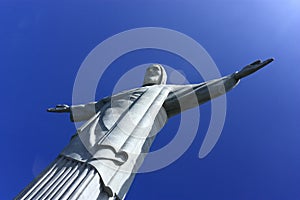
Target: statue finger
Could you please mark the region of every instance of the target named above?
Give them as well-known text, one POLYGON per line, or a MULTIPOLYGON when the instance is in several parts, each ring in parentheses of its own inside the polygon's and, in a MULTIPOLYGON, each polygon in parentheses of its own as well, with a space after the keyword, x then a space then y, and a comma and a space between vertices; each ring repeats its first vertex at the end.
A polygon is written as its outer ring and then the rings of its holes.
POLYGON ((266 60, 262 63, 264 66, 274 61, 274 58, 270 58, 266 60))
POLYGON ((48 107, 47 112, 55 112, 56 110, 56 108, 49 108, 48 107))
POLYGON ((252 63, 249 65, 256 65, 261 63, 263 61, 259 60, 257 60, 252 63))

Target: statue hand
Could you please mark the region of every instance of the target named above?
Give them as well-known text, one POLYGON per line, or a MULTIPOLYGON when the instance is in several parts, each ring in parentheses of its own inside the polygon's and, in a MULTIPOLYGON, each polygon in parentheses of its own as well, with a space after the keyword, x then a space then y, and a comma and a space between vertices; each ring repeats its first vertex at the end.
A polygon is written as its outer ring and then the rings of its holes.
POLYGON ((236 72, 234 76, 235 76, 236 79, 240 79, 253 73, 262 68, 270 63, 275 59, 271 58, 269 59, 268 59, 262 62, 261 60, 258 60, 248 65, 238 72, 236 72))
POLYGON ((50 112, 56 112, 60 113, 65 112, 70 112, 70 107, 68 105, 64 104, 59 104, 54 108, 48 108, 47 111, 50 112))

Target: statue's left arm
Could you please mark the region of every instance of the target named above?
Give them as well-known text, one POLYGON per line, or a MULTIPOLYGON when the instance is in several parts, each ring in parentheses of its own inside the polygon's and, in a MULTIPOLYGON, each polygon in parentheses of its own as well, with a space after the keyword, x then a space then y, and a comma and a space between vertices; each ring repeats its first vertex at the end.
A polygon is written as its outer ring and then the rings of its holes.
POLYGON ((178 86, 173 87, 171 92, 163 105, 169 117, 173 116, 188 109, 195 107, 204 103, 212 99, 224 94, 233 88, 238 84, 241 79, 253 73, 262 68, 273 61, 272 57, 271 59, 264 60, 263 62, 259 60, 252 63, 248 65, 241 70, 227 76, 222 77, 222 78, 209 81, 203 83, 197 84, 178 86))

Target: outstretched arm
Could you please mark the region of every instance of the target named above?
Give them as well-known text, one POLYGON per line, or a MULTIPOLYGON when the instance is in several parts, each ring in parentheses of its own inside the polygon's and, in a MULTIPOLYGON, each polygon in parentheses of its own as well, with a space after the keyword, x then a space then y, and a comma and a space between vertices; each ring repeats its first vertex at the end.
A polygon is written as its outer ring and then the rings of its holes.
POLYGON ((198 84, 178 86, 174 86, 173 90, 168 97, 164 104, 164 108, 165 108, 169 117, 177 114, 185 110, 195 107, 204 103, 212 99, 224 94, 236 86, 241 78, 243 78, 253 73, 262 68, 273 61, 275 59, 271 58, 264 61, 263 62, 259 60, 252 63, 248 65, 241 70, 230 75, 217 79, 198 84))
POLYGON ((97 113, 96 109, 97 110, 96 106, 97 102, 91 102, 87 104, 75 105, 69 106, 65 104, 59 104, 55 106, 57 107, 47 109, 48 112, 63 113, 70 113, 70 120, 73 122, 83 121, 87 120, 97 113))
POLYGON ((70 118, 72 122, 76 122, 89 120, 92 117, 107 103, 110 102, 110 97, 106 97, 97 102, 91 102, 86 104, 82 104, 69 106, 65 104, 58 104, 56 107, 47 109, 48 112, 63 113, 70 113, 70 118))
POLYGON ((97 102, 90 102, 92 103, 76 105, 69 106, 65 104, 59 104, 54 108, 48 108, 47 110, 48 112, 63 113, 70 113, 70 119, 72 122, 76 122, 85 121, 92 117, 92 116, 96 114, 96 106, 95 106, 97 102))
POLYGON ((54 112, 61 113, 68 112, 68 114, 71 110, 69 106, 65 104, 57 104, 59 105, 55 105, 57 106, 53 108, 49 108, 48 107, 47 112, 54 112))

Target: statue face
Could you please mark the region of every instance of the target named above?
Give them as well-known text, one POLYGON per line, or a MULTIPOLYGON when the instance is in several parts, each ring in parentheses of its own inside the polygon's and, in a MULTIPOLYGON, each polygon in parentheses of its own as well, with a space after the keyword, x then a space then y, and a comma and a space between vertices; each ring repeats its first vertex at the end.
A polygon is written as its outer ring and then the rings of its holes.
POLYGON ((162 70, 160 66, 156 64, 153 65, 148 68, 147 67, 146 73, 144 79, 144 85, 157 84, 161 84, 162 76, 162 70))

